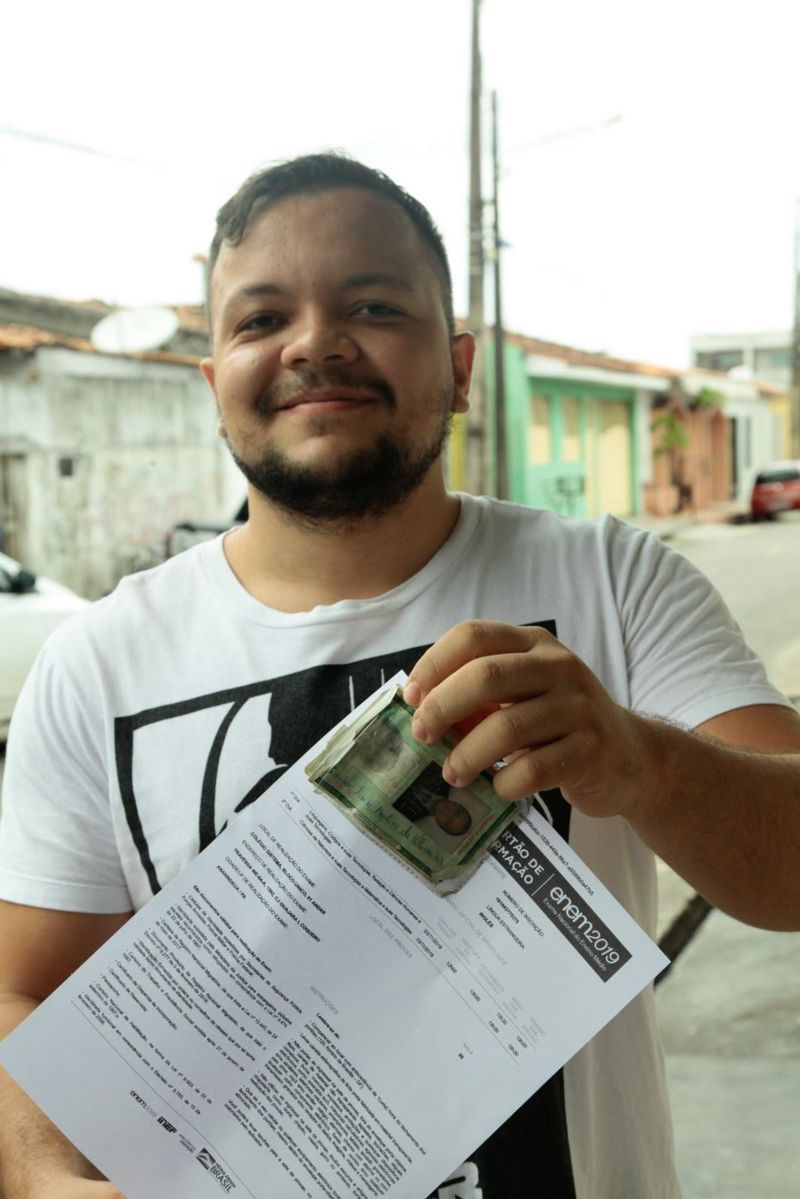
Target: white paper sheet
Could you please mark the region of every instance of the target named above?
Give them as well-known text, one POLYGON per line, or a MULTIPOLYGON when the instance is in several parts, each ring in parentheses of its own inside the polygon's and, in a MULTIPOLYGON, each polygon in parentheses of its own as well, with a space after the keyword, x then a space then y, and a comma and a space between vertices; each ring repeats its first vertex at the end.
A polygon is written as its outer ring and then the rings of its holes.
POLYGON ((41 1006, 0 1046, 0 1061, 67 1135, 131 1199, 213 1199, 223 1193, 260 1199, 423 1199, 663 968, 667 960, 543 818, 535 814, 506 831, 493 855, 457 894, 440 899, 356 829, 307 782, 302 766, 321 750, 321 743, 285 775, 41 1006))

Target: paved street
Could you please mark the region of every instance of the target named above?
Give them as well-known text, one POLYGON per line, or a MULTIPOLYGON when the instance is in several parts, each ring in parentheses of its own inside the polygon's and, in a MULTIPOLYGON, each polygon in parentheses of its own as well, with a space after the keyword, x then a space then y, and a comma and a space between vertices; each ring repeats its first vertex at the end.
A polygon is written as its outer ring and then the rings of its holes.
MULTIPOLYGON (((666 1052, 684 1199, 795 1199, 800 1190, 800 935, 757 931, 714 911, 657 992, 660 1024, 666 1052)), ((800 513, 771 524, 692 526, 671 542, 713 579, 751 642, 764 658, 772 680, 792 697, 800 697, 800 513)), ((666 869, 660 870, 663 927, 692 891, 666 869)))
POLYGON ((739 525, 715 524, 688 526, 669 543, 684 554, 708 576, 721 592, 751 644, 764 659, 773 682, 790 696, 800 698, 800 512, 784 514, 777 522, 739 525))

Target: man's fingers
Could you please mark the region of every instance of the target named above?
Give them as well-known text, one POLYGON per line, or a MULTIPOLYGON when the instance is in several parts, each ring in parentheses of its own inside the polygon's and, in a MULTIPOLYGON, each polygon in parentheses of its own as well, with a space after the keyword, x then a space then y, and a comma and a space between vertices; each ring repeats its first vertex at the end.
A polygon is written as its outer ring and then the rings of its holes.
POLYGON ((453 727, 460 737, 464 737, 491 714, 499 709, 499 704, 488 704, 481 708, 462 720, 456 721, 453 727))
POLYGON ((581 691, 583 664, 553 638, 549 642, 523 652, 509 652, 483 657, 470 661, 440 683, 420 701, 415 714, 414 733, 422 742, 433 742, 446 735, 449 730, 477 713, 519 703, 553 691, 558 687, 581 691))
POLYGON ((559 787, 563 789, 579 785, 590 767, 591 747, 582 733, 573 733, 548 745, 523 753, 496 774, 494 781, 495 790, 500 798, 508 802, 516 802, 535 792, 559 787))
POLYGON ((449 730, 480 712, 497 708, 502 704, 511 704, 529 699, 549 689, 549 676, 541 661, 532 655, 516 653, 506 653, 501 655, 483 658, 468 663, 443 681, 423 699, 416 711, 413 726, 414 733, 422 741, 433 742, 446 735, 449 730))
POLYGON ((535 698, 499 709, 487 716, 466 735, 450 753, 443 772, 447 781, 455 786, 469 786, 478 773, 494 765, 497 761, 523 749, 545 745, 564 736, 567 731, 563 712, 551 702, 549 695, 547 699, 535 698))
POLYGON ((410 673, 409 680, 404 689, 404 697, 411 706, 417 707, 433 689, 467 663, 485 656, 528 652, 539 640, 552 639, 546 631, 538 627, 517 626, 487 621, 467 621, 456 625, 439 639, 419 660, 410 673))

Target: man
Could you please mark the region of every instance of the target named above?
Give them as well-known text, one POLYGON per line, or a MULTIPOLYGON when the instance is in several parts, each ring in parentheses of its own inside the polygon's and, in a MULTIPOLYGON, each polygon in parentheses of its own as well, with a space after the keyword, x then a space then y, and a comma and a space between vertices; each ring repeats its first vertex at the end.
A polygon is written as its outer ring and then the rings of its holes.
MULTIPOLYGON (((13 1027, 327 729, 400 666, 411 672, 406 698, 417 708, 416 733, 424 742, 468 718, 474 725, 450 756, 447 781, 457 788, 499 758, 516 754, 495 785, 509 802, 536 791, 543 810, 646 929, 655 919, 653 848, 716 905, 744 920, 776 929, 800 927, 796 863, 800 838, 800 719, 769 684, 714 591, 686 562, 648 536, 612 520, 576 521, 446 492, 441 457, 451 413, 466 411, 474 339, 454 331, 449 271, 440 238, 425 209, 383 176, 338 156, 318 155, 280 165, 249 180, 221 211, 208 267, 213 354, 202 366, 218 403, 220 430, 249 483, 249 518, 245 526, 124 583, 50 640, 24 692, 10 736, 0 855, 0 977, 5 1031, 13 1027)), ((650 991, 632 1004, 473 1156, 463 1175, 485 1199, 525 1196, 660 1199, 677 1194, 650 991)), ((1 1175, 8 1199, 110 1199, 115 1195, 7 1079, 0 1112, 1 1175)))

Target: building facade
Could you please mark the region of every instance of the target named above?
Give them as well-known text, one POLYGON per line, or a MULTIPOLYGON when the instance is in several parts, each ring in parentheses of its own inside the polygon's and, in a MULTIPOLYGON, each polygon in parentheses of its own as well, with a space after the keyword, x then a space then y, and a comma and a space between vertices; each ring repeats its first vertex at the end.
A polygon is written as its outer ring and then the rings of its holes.
POLYGON ((690 350, 692 366, 722 373, 741 368, 752 377, 788 389, 791 379, 792 332, 788 330, 733 334, 698 334, 690 337, 690 350))
POLYGON ((653 398, 669 388, 670 379, 652 368, 512 334, 506 345, 505 367, 508 438, 509 497, 517 502, 552 509, 565 515, 592 516, 607 512, 626 517, 644 510, 644 488, 653 476, 649 415, 653 398))
MULTIPOLYGON (((245 487, 218 433, 214 400, 197 367, 209 344, 202 310, 179 308, 179 332, 158 352, 122 355, 98 354, 88 338, 91 327, 111 309, 95 301, 78 304, 0 291, 0 546, 30 569, 61 581, 91 599, 109 592, 122 575, 163 560, 172 529, 183 523, 228 526, 242 503, 245 487)), ((684 371, 633 362, 509 333, 504 348, 508 498, 571 516, 667 514, 686 508, 700 509, 733 499, 746 504, 755 473, 766 462, 786 456, 790 437, 788 396, 780 386, 699 368, 684 371)), ((488 460, 495 462, 491 346, 488 355, 488 460)))
POLYGON ((700 369, 683 370, 633 362, 513 334, 506 335, 505 359, 509 498, 517 502, 552 509, 565 515, 592 516, 607 512, 624 517, 643 513, 665 515, 683 510, 700 510, 731 501, 746 505, 755 474, 764 463, 784 455, 789 436, 788 397, 784 389, 747 378, 700 369))
POLYGON ((199 355, 166 351, 133 355, 98 354, 85 338, 16 323, 0 324, 0 532, 6 552, 32 570, 58 580, 90 599, 110 592, 122 575, 163 561, 172 527, 185 521, 230 524, 244 494, 244 486, 223 442, 218 438, 215 402, 198 368, 199 355))

